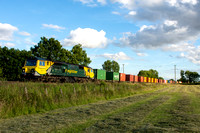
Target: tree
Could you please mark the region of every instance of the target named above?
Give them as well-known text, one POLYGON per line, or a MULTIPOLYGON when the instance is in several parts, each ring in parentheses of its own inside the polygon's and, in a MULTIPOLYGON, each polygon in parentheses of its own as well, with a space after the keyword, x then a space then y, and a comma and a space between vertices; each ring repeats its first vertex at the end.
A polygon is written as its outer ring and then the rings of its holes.
POLYGON ((89 57, 87 57, 87 55, 86 51, 82 49, 82 45, 80 44, 74 46, 71 51, 65 50, 67 49, 62 48, 62 46, 59 41, 54 39, 54 38, 47 39, 46 37, 41 37, 41 40, 38 44, 38 45, 31 48, 31 51, 34 56, 39 57, 50 60, 55 61, 60 61, 75 64, 87 66, 91 63, 91 61, 89 57))
POLYGON ((118 63, 117 62, 113 60, 112 63, 112 71, 115 72, 119 72, 120 67, 118 63))
POLYGON ((106 61, 105 61, 103 65, 102 64, 103 69, 109 72, 119 72, 120 67, 118 63, 117 62, 113 60, 114 61, 108 60, 106 61))
POLYGON ((55 61, 59 61, 64 60, 62 59, 66 57, 64 56, 63 58, 62 54, 63 55, 62 51, 63 52, 62 46, 59 41, 54 39, 55 38, 51 38, 49 39, 45 37, 41 37, 41 41, 40 41, 37 46, 36 44, 34 47, 31 47, 31 51, 34 56, 39 57, 50 60, 55 61))
POLYGON ((185 74, 184 70, 181 70, 180 73, 181 78, 177 81, 182 81, 182 83, 188 82, 187 81, 185 75, 185 74))
POLYGON ((68 53, 71 58, 69 60, 70 63, 82 65, 87 66, 91 63, 91 61, 89 57, 87 57, 87 55, 86 51, 82 49, 82 45, 81 44, 77 44, 79 45, 76 45, 72 48, 71 53, 71 55, 68 53))
POLYGON ((186 76, 187 82, 188 80, 190 84, 191 83, 193 82, 194 83, 198 81, 200 76, 197 72, 186 71, 185 74, 185 78, 186 76))
POLYGON ((181 70, 180 74, 181 78, 177 81, 182 81, 183 83, 187 82, 192 83, 194 83, 198 81, 200 76, 197 72, 192 72, 188 70, 186 71, 181 70))
POLYGON ((26 59, 32 56, 30 51, 23 50, 21 51, 17 49, 17 50, 13 48, 9 49, 6 47, 1 48, 0 46, 0 67, 1 71, 0 73, 1 79, 12 80, 20 80, 21 78, 22 68, 24 65, 26 59))
POLYGON ((102 64, 103 69, 109 72, 113 71, 112 70, 112 62, 110 60, 106 60, 108 61, 105 61, 103 65, 102 64))
POLYGON ((152 78, 160 78, 158 76, 158 72, 155 70, 152 69, 148 70, 141 70, 138 74, 138 76, 142 76, 152 78))
POLYGON ((144 70, 140 70, 142 71, 139 71, 138 76, 149 77, 149 75, 148 71, 144 70))

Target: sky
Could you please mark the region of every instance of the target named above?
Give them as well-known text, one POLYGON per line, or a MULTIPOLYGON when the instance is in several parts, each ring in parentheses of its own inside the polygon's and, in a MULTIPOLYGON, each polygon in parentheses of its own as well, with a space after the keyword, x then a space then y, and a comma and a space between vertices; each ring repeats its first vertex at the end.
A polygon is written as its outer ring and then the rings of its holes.
POLYGON ((180 78, 180 70, 188 70, 200 73, 200 4, 200 0, 114 0, 0 0, 0 46, 24 50, 22 49, 28 50, 39 42, 41 37, 54 38, 60 41, 61 45, 66 49, 71 50, 73 46, 80 43, 93 62, 89 65, 93 68, 102 69, 102 64, 107 60, 114 60, 118 62, 120 66, 120 72, 123 72, 123 63, 124 65, 124 73, 137 75, 140 70, 146 70, 153 69, 158 71, 160 76, 166 79, 175 79, 174 68, 176 64, 176 71, 177 79, 180 78))

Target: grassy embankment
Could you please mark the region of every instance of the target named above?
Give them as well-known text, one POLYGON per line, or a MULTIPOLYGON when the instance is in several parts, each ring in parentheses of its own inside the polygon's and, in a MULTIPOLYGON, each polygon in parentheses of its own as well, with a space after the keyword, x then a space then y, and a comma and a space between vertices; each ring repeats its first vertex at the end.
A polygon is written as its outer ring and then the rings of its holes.
POLYGON ((75 84, 67 83, 44 83, 22 82, 8 82, 0 82, 0 118, 6 118, 13 117, 21 115, 39 113, 59 108, 63 108, 80 105, 97 102, 97 101, 106 100, 125 97, 128 96, 141 93, 145 93, 152 92, 162 87, 164 85, 150 84, 144 84, 122 83, 107 83, 103 82, 99 83, 73 83, 75 84))
MULTIPOLYGON (((116 98, 115 99, 116 95, 111 96, 112 100, 108 100, 104 97, 100 101, 88 104, 53 110, 42 113, 30 115, 25 115, 13 118, 4 119, 0 119, 0 132, 87 132, 135 132, 200 132, 200 86, 196 85, 165 85, 139 84, 135 85, 131 84, 107 84, 115 87, 124 86, 129 86, 129 89, 126 90, 133 93, 128 96, 123 95, 125 98, 116 98), (134 86, 141 86, 136 89, 134 86)), ((90 88, 86 91, 90 92, 90 88)), ((119 97, 122 95, 118 95, 119 97)))

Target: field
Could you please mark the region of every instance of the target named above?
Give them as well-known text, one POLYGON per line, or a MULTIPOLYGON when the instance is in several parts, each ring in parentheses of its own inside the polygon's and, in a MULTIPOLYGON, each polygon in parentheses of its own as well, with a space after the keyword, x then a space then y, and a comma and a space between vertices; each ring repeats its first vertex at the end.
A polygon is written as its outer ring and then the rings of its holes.
MULTIPOLYGON (((38 104, 23 104, 24 107, 20 107, 22 112, 23 112, 24 108, 32 108, 32 112, 19 113, 19 110, 13 104, 20 106, 16 99, 12 104, 13 110, 11 108, 10 102, 3 101, 5 98, 1 95, 0 100, 2 101, 0 108, 1 112, 0 127, 0 132, 79 132, 200 132, 200 86, 196 85, 170 85, 148 84, 112 83, 105 83, 95 84, 91 83, 83 86, 84 91, 72 89, 73 95, 64 89, 60 92, 64 98, 54 99, 58 97, 54 97, 57 93, 53 91, 48 90, 48 96, 51 97, 51 104, 47 105, 44 101, 45 106, 38 104), (71 98, 76 101, 76 104, 69 100, 69 98, 66 100, 65 95, 69 96, 74 98, 71 98), (42 107, 34 109, 33 105, 42 107), (18 113, 12 113, 14 108, 18 113), (67 101, 73 103, 71 104, 66 104, 67 101), (81 102, 85 98, 90 99, 81 102), (8 104, 6 109, 5 104, 8 104), (52 108, 48 108, 52 105, 52 108), (65 101, 64 103, 60 102, 65 101)), ((4 92, 7 87, 10 92, 11 86, 14 91, 20 88, 13 86, 19 86, 23 88, 22 90, 27 91, 24 87, 25 86, 31 87, 33 85, 37 87, 57 87, 58 92, 60 87, 69 86, 69 84, 58 84, 60 85, 37 83, 15 83, 7 85, 9 83, 3 82, 0 95, 4 92)), ((30 102, 30 89, 27 93, 17 98, 22 103, 27 100, 30 102)), ((45 88, 44 90, 33 93, 38 94, 45 99, 42 93, 43 91, 46 96, 45 88)), ((79 87, 76 84, 72 86, 79 87)), ((9 97, 10 93, 5 96, 9 97)), ((22 92, 18 91, 19 95, 22 92)), ((39 97, 35 96, 36 99, 39 97)), ((40 102, 42 102, 41 98, 40 102)))

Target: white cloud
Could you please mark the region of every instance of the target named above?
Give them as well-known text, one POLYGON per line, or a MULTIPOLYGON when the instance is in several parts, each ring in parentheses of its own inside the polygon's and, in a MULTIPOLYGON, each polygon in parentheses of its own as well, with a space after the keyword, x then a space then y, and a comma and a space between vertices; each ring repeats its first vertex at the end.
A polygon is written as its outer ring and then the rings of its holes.
POLYGON ((152 25, 146 26, 148 25, 145 25, 141 26, 139 31, 141 32, 145 30, 156 29, 156 27, 152 25))
POLYGON ((0 40, 8 41, 12 40, 13 34, 15 31, 18 31, 18 28, 9 24, 6 23, 2 24, 4 23, 0 23, 0 40))
POLYGON ((130 10, 131 10, 135 7, 135 3, 134 0, 111 0, 111 2, 116 3, 118 3, 122 5, 121 8, 126 8, 130 10))
POLYGON ((135 53, 139 56, 148 56, 148 54, 144 53, 135 53))
POLYGON ((81 3, 91 7, 96 7, 98 4, 105 5, 107 4, 107 0, 95 0, 97 1, 91 0, 74 0, 76 1, 80 1, 81 3))
POLYGON ((103 5, 107 4, 106 0, 97 0, 97 2, 101 3, 103 5))
POLYGON ((180 56, 189 60, 195 64, 196 64, 200 65, 200 47, 197 47, 193 50, 189 50, 185 53, 181 53, 181 55, 180 56))
POLYGON ((47 28, 54 29, 59 31, 60 30, 64 30, 65 28, 66 27, 57 26, 59 25, 47 24, 42 24, 43 28, 47 28))
POLYGON ((121 7, 126 8, 123 12, 128 10, 127 14, 123 16, 135 22, 141 22, 145 24, 135 33, 124 34, 124 36, 119 39, 119 43, 124 46, 125 45, 131 47, 135 49, 142 48, 150 49, 161 48, 168 45, 173 44, 177 44, 195 40, 200 36, 200 14, 199 9, 200 5, 199 1, 195 0, 151 0, 145 1, 147 0, 111 0, 113 3, 117 3, 121 5, 121 7))
POLYGON ((188 27, 182 27, 175 23, 175 21, 168 21, 166 24, 166 22, 162 24, 158 25, 154 25, 146 26, 148 25, 143 25, 138 32, 134 33, 124 34, 124 36, 120 38, 120 41, 121 45, 125 45, 131 47, 135 49, 142 48, 140 49, 145 48, 150 49, 161 48, 163 45, 174 44, 186 41, 191 40, 196 38, 196 34, 192 33, 194 31, 189 30, 188 27))
POLYGON ((37 45, 37 43, 33 42, 31 38, 26 38, 25 41, 26 44, 31 45, 37 45))
POLYGON ((15 44, 10 42, 0 42, 0 46, 13 47, 15 46, 15 44))
POLYGON ((83 3, 84 4, 93 3, 93 0, 77 0, 83 3))
POLYGON ((8 42, 3 45, 9 47, 14 47, 16 45, 13 43, 8 42))
POLYGON ((179 43, 181 44, 176 44, 166 45, 161 48, 162 50, 167 51, 177 51, 175 52, 179 51, 177 52, 183 52, 192 51, 197 48, 192 44, 190 43, 179 43))
POLYGON ((112 14, 116 15, 120 15, 120 13, 116 11, 112 11, 112 14))
POLYGON ((196 46, 190 43, 181 43, 179 44, 175 44, 164 46, 163 45, 162 50, 167 51, 171 51, 182 52, 179 54, 181 55, 177 57, 181 58, 185 58, 189 60, 190 61, 195 64, 199 64, 200 66, 200 46, 196 46))
POLYGON ((71 31, 69 37, 63 40, 62 45, 67 46, 72 46, 78 44, 82 44, 83 47, 90 48, 104 48, 108 43, 108 39, 105 37, 106 33, 106 32, 102 30, 100 31, 94 30, 96 29, 86 28, 78 28, 76 29, 71 31))
POLYGON ((114 54, 104 53, 103 55, 99 55, 101 56, 109 59, 116 60, 129 60, 132 58, 128 56, 123 52, 119 52, 119 53, 114 54))
POLYGON ((128 14, 132 16, 136 15, 137 13, 134 11, 130 11, 128 14))
POLYGON ((176 27, 178 22, 177 21, 165 20, 164 23, 166 26, 175 26, 176 27))
POLYGON ((186 3, 194 5, 195 5, 199 2, 196 0, 182 0, 181 3, 186 3))
POLYGON ((24 36, 30 36, 31 34, 27 32, 23 31, 18 33, 21 35, 24 36))

